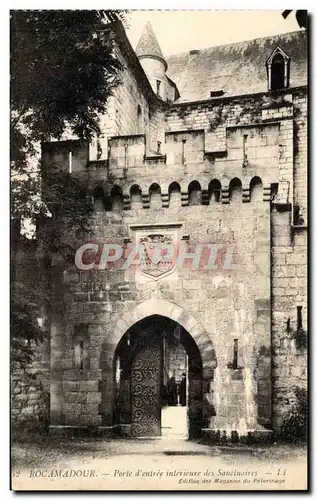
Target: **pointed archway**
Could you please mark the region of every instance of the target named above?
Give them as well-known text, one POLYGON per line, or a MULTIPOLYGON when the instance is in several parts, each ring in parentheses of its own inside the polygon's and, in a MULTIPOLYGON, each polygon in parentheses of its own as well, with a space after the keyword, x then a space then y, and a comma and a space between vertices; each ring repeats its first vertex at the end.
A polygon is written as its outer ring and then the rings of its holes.
POLYGON ((208 372, 215 370, 215 352, 212 341, 203 326, 186 310, 180 306, 168 301, 153 298, 140 304, 131 310, 123 314, 121 318, 116 323, 113 331, 111 335, 112 338, 111 343, 117 345, 122 337, 134 324, 143 319, 152 315, 157 315, 164 316, 180 324, 191 336, 197 345, 202 359, 203 369, 203 377, 208 378, 208 372))
MULTIPOLYGON (((197 437, 200 430, 208 424, 211 409, 208 397, 210 386, 217 363, 212 341, 203 327, 197 320, 181 307, 168 301, 156 299, 150 299, 122 315, 107 338, 103 345, 102 364, 102 385, 101 390, 102 394, 101 413, 103 408, 109 407, 109 397, 112 393, 112 413, 105 415, 104 425, 118 426, 121 433, 131 435, 132 414, 134 408, 132 375, 134 359, 129 353, 126 360, 127 366, 123 382, 123 393, 125 401, 122 407, 122 393, 120 394, 121 400, 121 407, 118 418, 118 381, 116 375, 118 352, 123 360, 125 355, 121 345, 130 345, 130 341, 124 340, 132 336, 135 340, 141 331, 146 331, 148 322, 157 319, 158 323, 163 319, 172 325, 180 327, 182 334, 182 343, 187 353, 191 366, 189 371, 190 389, 190 403, 188 408, 189 422, 189 434, 193 437, 197 437)), ((158 350, 154 357, 151 349, 151 356, 160 364, 159 343, 160 333, 159 329, 156 343, 151 341, 152 345, 156 345, 158 350)), ((149 346, 144 346, 145 333, 141 334, 144 360, 149 354, 149 346)), ((159 397, 160 390, 153 387, 154 393, 159 397)), ((155 375, 157 379, 156 383, 160 385, 159 376, 155 375)), ((153 372, 157 373, 157 368, 150 367, 153 372)), ((135 343, 134 352, 137 352, 137 343, 135 343)))

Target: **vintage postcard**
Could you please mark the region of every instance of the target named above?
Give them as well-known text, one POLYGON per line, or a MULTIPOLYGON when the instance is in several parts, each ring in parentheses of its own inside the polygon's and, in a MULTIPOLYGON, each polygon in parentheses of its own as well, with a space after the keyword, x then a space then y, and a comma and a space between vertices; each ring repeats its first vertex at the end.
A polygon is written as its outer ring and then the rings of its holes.
POLYGON ((307 11, 270 10, 182 11, 14 10, 10 12, 11 48, 11 449, 12 490, 141 490, 176 491, 307 490, 307 205, 307 11))

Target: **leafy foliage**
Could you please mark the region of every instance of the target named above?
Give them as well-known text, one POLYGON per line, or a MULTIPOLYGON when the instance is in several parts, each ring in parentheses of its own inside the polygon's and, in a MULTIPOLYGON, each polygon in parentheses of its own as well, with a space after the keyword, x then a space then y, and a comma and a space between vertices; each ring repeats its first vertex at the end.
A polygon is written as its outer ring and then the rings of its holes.
POLYGON ((295 392, 296 398, 296 402, 291 409, 291 410, 284 420, 281 429, 279 437, 281 440, 292 443, 296 443, 301 441, 304 442, 307 440, 307 424, 308 414, 307 391, 304 389, 296 387, 295 392))
MULTIPOLYGON (((307 10, 296 10, 295 12, 295 16, 299 27, 302 28, 307 28, 308 14, 307 10)), ((283 18, 286 19, 292 11, 293 10, 284 10, 282 14, 283 18)))
POLYGON ((13 216, 20 215, 23 206, 37 212, 39 208, 38 201, 34 204, 34 192, 40 188, 32 181, 26 182, 25 176, 38 173, 38 166, 35 159, 38 151, 35 145, 47 140, 60 139, 65 130, 82 139, 89 139, 94 135, 100 133, 99 122, 100 115, 106 112, 107 101, 120 81, 119 76, 121 66, 113 51, 113 35, 109 26, 110 22, 126 21, 127 15, 126 11, 89 10, 36 10, 28 11, 16 10, 11 12, 11 56, 10 60, 11 80, 11 144, 10 149, 11 169, 15 177, 12 188, 12 198, 18 197, 12 204, 13 216), (28 204, 19 202, 22 194, 26 195, 30 194, 28 204), (17 203, 21 209, 16 213, 17 203))
MULTIPOLYGON (((10 64, 11 76, 10 151, 11 173, 11 217, 22 219, 28 218, 35 222, 42 214, 51 216, 48 232, 42 235, 41 243, 47 252, 61 252, 66 259, 72 254, 72 242, 65 239, 65 224, 74 231, 78 228, 86 230, 91 207, 91 203, 83 186, 67 173, 52 169, 49 176, 52 180, 43 186, 39 174, 39 146, 41 142, 60 138, 66 130, 80 139, 87 140, 99 132, 99 117, 106 111, 107 101, 120 81, 119 77, 121 66, 113 51, 113 35, 108 24, 119 22, 127 23, 127 11, 91 10, 12 10, 10 14, 11 20, 11 55, 10 64), (66 217, 61 223, 61 214, 66 217)), ((32 359, 34 346, 43 340, 42 332, 37 323, 38 305, 43 299, 34 293, 30 298, 30 290, 20 285, 13 266, 11 270, 12 279, 11 302, 11 360, 13 365, 26 366, 32 359)), ((13 252, 12 263, 15 257, 13 252)))
POLYGON ((297 329, 292 332, 292 337, 295 341, 296 347, 298 350, 303 350, 307 348, 307 333, 302 327, 297 329))
POLYGON ((43 333, 37 322, 37 318, 39 314, 38 305, 38 298, 33 294, 30 298, 30 289, 26 290, 24 286, 15 284, 11 294, 11 315, 10 319, 11 337, 11 367, 23 368, 32 361, 34 351, 34 347, 44 340, 43 333))
POLYGON ((45 224, 45 230, 41 235, 41 242, 45 249, 49 249, 50 253, 60 254, 64 260, 73 262, 74 252, 77 250, 78 240, 76 235, 79 233, 81 238, 91 232, 90 219, 93 208, 92 200, 85 188, 79 179, 60 169, 52 167, 43 185, 43 199, 50 212, 51 216, 50 220, 45 224))
POLYGON ((65 123, 67 123, 71 131, 80 137, 90 138, 93 133, 99 133, 98 114, 105 112, 107 99, 112 93, 118 82, 117 78, 120 65, 113 52, 113 38, 112 33, 106 23, 107 11, 88 11, 82 10, 74 11, 35 10, 31 11, 11 11, 11 106, 29 133, 28 138, 41 141, 52 137, 59 138, 65 130, 65 123))

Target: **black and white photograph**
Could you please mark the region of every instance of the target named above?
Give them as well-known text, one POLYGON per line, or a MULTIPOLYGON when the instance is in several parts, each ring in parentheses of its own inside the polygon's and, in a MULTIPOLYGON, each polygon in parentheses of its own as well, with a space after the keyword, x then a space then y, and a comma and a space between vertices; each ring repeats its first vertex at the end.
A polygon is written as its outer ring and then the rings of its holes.
POLYGON ((308 491, 308 286, 307 282, 308 228, 308 79, 309 13, 305 10, 152 10, 18 9, 10 11, 10 367, 11 490, 20 491, 308 491))

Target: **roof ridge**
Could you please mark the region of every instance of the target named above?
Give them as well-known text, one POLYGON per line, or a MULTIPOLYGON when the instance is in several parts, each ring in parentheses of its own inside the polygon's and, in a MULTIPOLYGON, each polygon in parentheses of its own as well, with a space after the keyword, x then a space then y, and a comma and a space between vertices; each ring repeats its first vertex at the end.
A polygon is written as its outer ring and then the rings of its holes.
MULTIPOLYGON (((270 39, 277 37, 282 37, 280 36, 287 35, 300 34, 300 33, 304 34, 308 33, 303 29, 301 30, 296 30, 283 33, 278 33, 274 35, 272 35, 261 37, 253 38, 236 42, 233 42, 225 44, 215 45, 208 47, 197 49, 200 52, 207 51, 211 49, 215 49, 221 47, 226 47, 242 45, 242 44, 254 42, 259 40, 270 39)), ((197 50, 195 49, 191 49, 189 50, 172 54, 166 56, 166 60, 167 60, 171 57, 180 56, 185 54, 189 54, 192 50, 197 50)))

